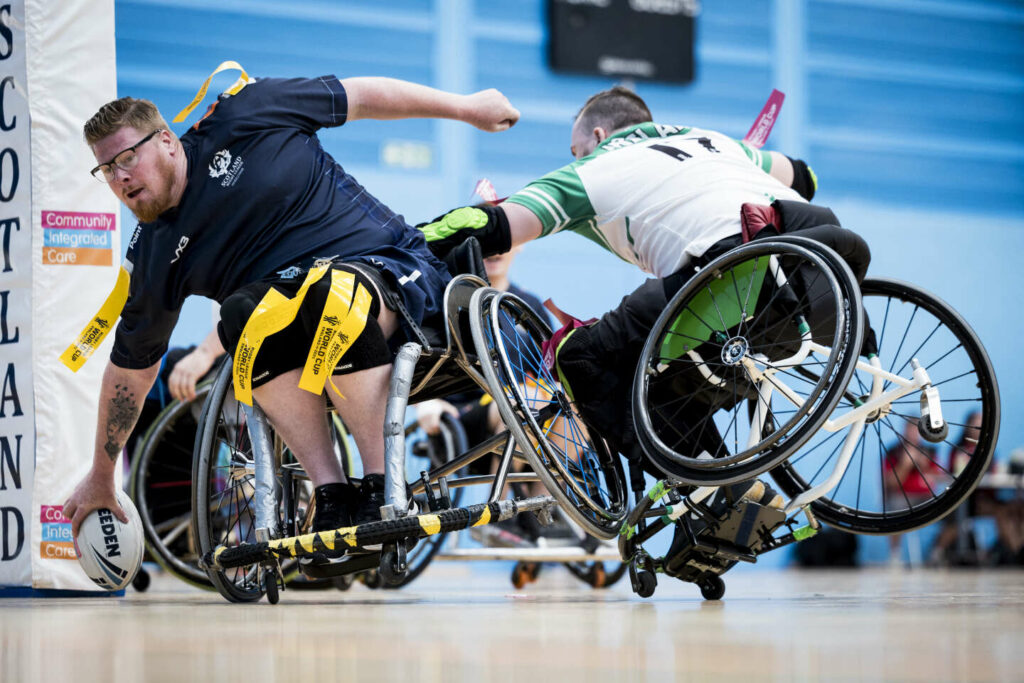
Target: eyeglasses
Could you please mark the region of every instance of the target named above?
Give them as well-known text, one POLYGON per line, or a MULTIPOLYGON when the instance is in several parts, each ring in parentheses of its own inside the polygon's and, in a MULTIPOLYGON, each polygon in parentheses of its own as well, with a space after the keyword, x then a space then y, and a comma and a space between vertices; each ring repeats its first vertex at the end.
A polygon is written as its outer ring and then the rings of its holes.
POLYGON ((127 172, 135 168, 138 162, 137 149, 164 129, 157 129, 133 145, 121 151, 108 162, 100 164, 90 171, 91 175, 101 182, 106 183, 112 182, 116 176, 115 167, 127 172))

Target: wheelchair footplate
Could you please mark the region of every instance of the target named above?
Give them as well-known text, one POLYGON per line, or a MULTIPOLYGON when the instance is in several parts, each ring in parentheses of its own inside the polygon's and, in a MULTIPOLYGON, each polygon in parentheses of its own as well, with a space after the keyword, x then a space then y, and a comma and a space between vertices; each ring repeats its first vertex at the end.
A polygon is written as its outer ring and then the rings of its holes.
POLYGON ((724 596, 725 586, 721 576, 739 562, 755 563, 759 555, 814 535, 819 525, 808 510, 804 510, 810 524, 797 528, 797 517, 788 517, 783 510, 746 500, 715 510, 703 503, 694 503, 680 495, 673 485, 661 480, 654 486, 632 512, 620 531, 619 548, 623 559, 628 562, 633 591, 642 597, 650 597, 656 589, 658 572, 697 585, 705 599, 716 600, 724 596), (664 557, 654 558, 642 547, 642 543, 668 527, 675 532, 670 548, 664 557), (668 499, 668 504, 658 507, 653 505, 664 497, 668 499), (780 528, 786 528, 786 534, 775 535, 780 528))
POLYGON ((383 549, 378 552, 355 551, 330 565, 304 567, 304 573, 313 578, 327 578, 379 568, 384 577, 399 575, 405 570, 405 553, 410 542, 433 535, 491 524, 513 518, 521 512, 550 510, 556 503, 550 496, 540 496, 519 500, 506 500, 401 517, 396 519, 371 522, 360 525, 236 546, 219 546, 201 558, 200 564, 204 569, 222 570, 259 564, 269 565, 286 558, 297 558, 380 545, 383 549))

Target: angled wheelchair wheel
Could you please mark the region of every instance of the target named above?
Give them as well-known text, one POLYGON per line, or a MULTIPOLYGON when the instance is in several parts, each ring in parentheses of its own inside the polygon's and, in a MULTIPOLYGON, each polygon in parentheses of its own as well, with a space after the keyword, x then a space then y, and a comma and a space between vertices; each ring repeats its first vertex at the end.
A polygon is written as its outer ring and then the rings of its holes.
POLYGON ((633 393, 634 422, 641 445, 654 464, 675 480, 698 485, 725 485, 748 479, 776 466, 812 437, 839 401, 854 370, 863 337, 863 318, 859 290, 847 264, 828 247, 799 238, 782 237, 748 243, 722 256, 699 271, 673 298, 649 334, 635 377, 633 393))
POLYGON ((133 458, 129 490, 139 512, 145 535, 146 546, 151 556, 162 568, 187 583, 209 589, 212 585, 205 571, 198 566, 198 546, 191 524, 192 459, 199 417, 213 382, 206 382, 196 387, 196 398, 188 402, 173 401, 159 414, 139 441, 133 458))
MULTIPOLYGON (((811 510, 823 521, 850 532, 866 534, 890 534, 908 531, 935 521, 952 511, 971 493, 988 468, 998 436, 1000 421, 1000 399, 995 374, 982 344, 967 323, 946 302, 918 287, 892 279, 868 279, 862 284, 863 302, 876 337, 881 368, 901 377, 910 377, 913 359, 917 359, 939 392, 942 415, 949 428, 948 435, 923 433, 916 427, 922 411, 919 392, 896 400, 869 417, 841 481, 826 496, 811 503, 811 510)), ((772 471, 773 478, 787 495, 794 496, 825 481, 835 468, 846 432, 821 432, 804 445, 800 452, 772 471)), ((871 391, 872 375, 860 367, 834 412, 833 419, 846 412, 871 391)), ((887 382, 884 391, 894 388, 887 382)))
POLYGON ((518 297, 491 289, 481 289, 474 294, 470 307, 470 320, 474 342, 483 372, 500 413, 521 451, 548 490, 572 519, 591 535, 606 539, 614 537, 628 509, 625 479, 619 455, 611 453, 594 426, 584 424, 575 406, 544 364, 540 345, 552 335, 546 324, 518 297))

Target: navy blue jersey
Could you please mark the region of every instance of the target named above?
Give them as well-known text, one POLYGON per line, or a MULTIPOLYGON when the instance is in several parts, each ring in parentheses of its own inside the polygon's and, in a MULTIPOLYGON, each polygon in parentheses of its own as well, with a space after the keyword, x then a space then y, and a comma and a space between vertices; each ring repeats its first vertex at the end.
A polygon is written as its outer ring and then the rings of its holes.
POLYGON ((418 322, 439 311, 448 271, 428 250, 422 234, 372 196, 323 149, 315 133, 319 128, 343 125, 347 114, 347 94, 335 76, 312 79, 260 79, 235 95, 221 98, 211 113, 181 138, 188 165, 187 186, 178 206, 136 229, 127 253, 131 275, 130 295, 117 328, 111 358, 115 365, 128 368, 147 368, 161 359, 185 298, 195 293, 221 301, 246 284, 310 267, 318 259, 359 261, 378 269, 400 294, 412 317, 418 322))

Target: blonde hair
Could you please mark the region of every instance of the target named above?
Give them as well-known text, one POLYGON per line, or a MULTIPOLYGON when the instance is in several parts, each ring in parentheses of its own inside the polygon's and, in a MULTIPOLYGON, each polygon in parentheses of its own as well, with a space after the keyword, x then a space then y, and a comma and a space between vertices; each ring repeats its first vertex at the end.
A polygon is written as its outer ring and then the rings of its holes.
POLYGON ((90 146, 126 127, 131 127, 142 131, 169 130, 168 126, 155 105, 148 100, 123 97, 103 105, 94 116, 87 121, 83 128, 85 141, 90 146))

